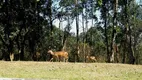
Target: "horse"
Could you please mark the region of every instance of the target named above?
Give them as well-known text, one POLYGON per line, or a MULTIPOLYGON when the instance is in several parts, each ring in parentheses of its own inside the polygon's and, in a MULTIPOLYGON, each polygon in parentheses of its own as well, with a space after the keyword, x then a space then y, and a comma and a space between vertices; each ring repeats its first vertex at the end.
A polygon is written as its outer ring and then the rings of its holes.
POLYGON ((54 58, 55 60, 60 62, 63 58, 63 61, 67 62, 68 60, 68 53, 65 51, 61 51, 53 52, 52 50, 48 50, 50 51, 46 52, 52 55, 52 59, 51 57, 50 61, 53 61, 54 58))
POLYGON ((96 57, 94 56, 86 56, 87 60, 87 62, 97 62, 96 57))

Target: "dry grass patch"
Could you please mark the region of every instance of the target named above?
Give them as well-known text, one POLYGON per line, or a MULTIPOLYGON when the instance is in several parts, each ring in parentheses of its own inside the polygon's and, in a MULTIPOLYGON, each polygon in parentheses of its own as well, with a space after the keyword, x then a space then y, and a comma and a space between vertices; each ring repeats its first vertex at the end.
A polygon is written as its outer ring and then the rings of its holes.
POLYGON ((49 79, 70 80, 142 80, 142 67, 141 65, 137 65, 119 64, 115 64, 97 63, 71 63, 53 62, 24 62, 20 61, 16 62, 9 62, 1 61, 0 64, 0 77, 3 78, 24 78, 41 79, 46 79, 51 80, 49 79))

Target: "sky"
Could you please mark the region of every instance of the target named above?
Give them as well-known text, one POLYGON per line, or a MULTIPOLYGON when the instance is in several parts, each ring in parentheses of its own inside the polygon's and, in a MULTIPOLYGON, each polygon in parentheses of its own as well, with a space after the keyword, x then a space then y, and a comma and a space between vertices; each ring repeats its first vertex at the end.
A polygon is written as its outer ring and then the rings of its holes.
POLYGON ((142 0, 136 0, 136 3, 141 4, 142 4, 142 0))

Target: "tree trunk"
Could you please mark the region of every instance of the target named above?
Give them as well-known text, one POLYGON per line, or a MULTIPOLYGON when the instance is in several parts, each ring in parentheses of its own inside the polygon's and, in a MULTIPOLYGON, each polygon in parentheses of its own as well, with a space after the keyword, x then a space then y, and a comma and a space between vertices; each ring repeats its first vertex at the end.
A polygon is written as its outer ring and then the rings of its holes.
POLYGON ((76 37, 77 43, 76 44, 76 48, 77 50, 75 56, 76 54, 75 58, 75 62, 78 61, 79 63, 79 21, 78 10, 78 6, 77 8, 78 4, 78 0, 75 0, 75 4, 76 8, 75 6, 76 10, 76 33, 77 33, 76 37))
MULTIPOLYGON (((60 49, 60 50, 64 50, 64 34, 62 35, 60 31, 59 34, 59 39, 61 44, 60 49)), ((59 21, 59 29, 62 30, 64 29, 61 28, 62 24, 62 18, 60 16, 59 21)), ((63 32, 64 32, 64 31, 63 30, 63 32)))
MULTIPOLYGON (((126 32, 124 34, 124 39, 122 44, 124 45, 123 49, 122 62, 123 63, 127 62, 126 61, 126 57, 127 49, 127 39, 126 32)), ((126 29, 124 30, 126 31, 126 29)))
POLYGON ((78 22, 79 24, 78 20, 79 22, 78 16, 77 14, 76 19, 76 26, 77 38, 77 51, 76 58, 77 56, 77 61, 79 61, 79 26, 78 22))
POLYGON ((15 60, 14 59, 13 46, 14 48, 13 44, 14 46, 13 41, 14 40, 9 39, 9 43, 7 47, 10 58, 11 61, 15 60))
POLYGON ((115 41, 116 33, 115 27, 117 26, 117 18, 116 20, 117 16, 117 12, 118 0, 115 0, 114 3, 114 13, 113 20, 112 33, 111 46, 111 57, 110 55, 111 62, 115 62, 115 56, 116 52, 114 46, 116 45, 115 41))
POLYGON ((130 38, 129 43, 128 51, 129 55, 129 64, 134 64, 135 62, 134 52, 132 46, 131 31, 131 29, 129 25, 129 40, 130 38))
POLYGON ((125 28, 126 30, 125 30, 126 42, 128 46, 127 47, 128 62, 129 64, 134 64, 135 60, 134 54, 132 49, 132 41, 131 41, 131 29, 129 24, 129 19, 128 19, 129 18, 129 14, 128 14, 128 0, 124 0, 125 3, 125 19, 127 20, 125 22, 126 22, 125 28), (129 39, 128 41, 127 39, 129 39), (129 38, 128 38, 129 37, 129 38))
POLYGON ((21 44, 20 56, 20 60, 24 60, 24 54, 25 42, 25 38, 21 44))
MULTIPOLYGON (((86 62, 86 58, 85 45, 85 37, 83 36, 83 52, 84 58, 84 62, 86 62)), ((85 31, 84 22, 84 13, 82 9, 82 22, 83 34, 84 35, 85 35, 85 31)), ((84 9, 84 2, 82 2, 82 6, 84 9)))
POLYGON ((107 58, 106 56, 107 60, 106 60, 109 64, 110 62, 110 58, 109 47, 108 42, 107 29, 107 15, 108 13, 106 7, 106 1, 103 1, 103 5, 104 17, 104 21, 105 33, 105 38, 106 46, 107 54, 107 58))
POLYGON ((46 4, 50 6, 48 6, 49 14, 49 19, 50 23, 49 21, 50 27, 50 39, 49 37, 50 41, 49 40, 50 44, 50 47, 52 50, 53 46, 53 31, 52 18, 52 0, 48 0, 48 4, 46 4))

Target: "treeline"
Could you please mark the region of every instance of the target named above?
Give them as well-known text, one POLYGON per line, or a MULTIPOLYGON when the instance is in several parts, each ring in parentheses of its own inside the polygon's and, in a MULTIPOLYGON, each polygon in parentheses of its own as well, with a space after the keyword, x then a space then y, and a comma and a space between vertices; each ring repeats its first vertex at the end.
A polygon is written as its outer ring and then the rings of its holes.
POLYGON ((74 61, 81 62, 86 62, 86 56, 96 56, 98 62, 108 62, 121 63, 138 64, 142 64, 142 35, 141 37, 142 29, 142 9, 140 5, 134 0, 0 0, 0 59, 3 60, 32 60, 36 61, 38 60, 42 61, 46 61, 50 59, 51 55, 47 54, 47 51, 51 49, 54 51, 66 50, 69 54, 69 61, 74 62, 74 61), (54 23, 55 19, 59 21, 59 27, 55 26, 54 23), (75 33, 71 32, 71 28, 77 27, 75 33), (72 26, 74 21, 76 26, 72 26), (95 13, 100 13, 99 16, 95 13), (91 22, 91 27, 90 25, 89 21, 91 22), (63 23, 67 23, 66 25, 63 23))

